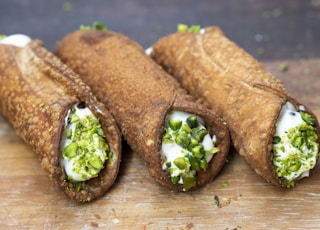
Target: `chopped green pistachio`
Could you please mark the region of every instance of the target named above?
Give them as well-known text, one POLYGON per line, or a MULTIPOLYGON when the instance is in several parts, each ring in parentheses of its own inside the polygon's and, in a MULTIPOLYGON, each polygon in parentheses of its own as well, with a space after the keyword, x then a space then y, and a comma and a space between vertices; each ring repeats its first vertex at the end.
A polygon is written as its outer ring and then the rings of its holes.
POLYGON ((205 129, 200 129, 198 132, 198 139, 201 143, 202 142, 204 137, 208 134, 208 131, 205 129))
POLYGON ((187 32, 189 28, 188 25, 184 24, 178 24, 177 27, 177 32, 187 32))
POLYGON ((78 146, 78 144, 74 142, 72 142, 63 150, 62 154, 64 154, 62 155, 70 159, 71 158, 75 156, 77 152, 78 146))
POLYGON ((309 114, 304 112, 300 112, 302 118, 308 125, 312 125, 312 127, 315 123, 316 119, 314 118, 309 114))
POLYGON ((201 26, 199 25, 193 25, 189 27, 188 25, 184 24, 178 24, 177 27, 177 32, 192 32, 199 33, 201 29, 201 26))
POLYGON ((2 40, 8 36, 0 34, 0 40, 2 40))
MULTIPOLYGON (((164 162, 163 168, 169 171, 172 183, 182 183, 185 191, 196 185, 196 175, 197 171, 207 170, 208 164, 208 159, 210 160, 213 154, 219 151, 219 148, 215 147, 215 141, 212 141, 212 149, 204 149, 203 140, 205 136, 209 133, 200 122, 199 124, 198 117, 194 115, 188 116, 185 114, 183 119, 168 119, 166 125, 162 141, 163 141, 162 145, 169 144, 174 144, 180 147, 174 147, 177 155, 178 156, 169 161, 164 162)), ((206 144, 206 148, 208 148, 208 144, 206 144)), ((172 114, 172 111, 167 114, 172 114)))
POLYGON ((277 144, 281 142, 281 138, 278 136, 274 136, 273 138, 273 142, 271 143, 276 144, 277 144))
POLYGON ((200 161, 200 168, 205 171, 207 169, 208 165, 207 161, 203 159, 201 160, 200 161))
POLYGON ((290 128, 286 133, 286 134, 280 137, 276 136, 273 139, 273 164, 277 175, 287 183, 287 187, 293 187, 295 184, 295 179, 299 179, 305 171, 306 173, 315 166, 316 162, 315 157, 317 158, 319 153, 319 144, 317 143, 318 137, 316 131, 316 129, 311 125, 315 123, 312 117, 308 114, 301 112, 301 117, 304 122, 294 128, 290 128), (286 154, 282 154, 285 152, 286 150, 286 154))
POLYGON ((218 188, 222 189, 220 188, 224 188, 228 186, 229 186, 229 182, 228 181, 224 181, 220 183, 218 187, 218 188))
POLYGON ((171 181, 173 184, 177 184, 179 182, 180 178, 180 176, 173 176, 171 177, 171 181))
POLYGON ((198 121, 196 116, 189 116, 186 121, 186 122, 189 126, 191 129, 197 127, 198 125, 198 121))
POLYGON ((91 26, 80 25, 80 30, 85 31, 93 30, 108 31, 108 29, 103 23, 99 22, 95 21, 97 22, 93 22, 93 25, 91 26))
POLYGON ((69 180, 75 183, 87 180, 93 177, 97 177, 100 171, 105 167, 104 164, 105 160, 112 161, 113 157, 113 153, 110 149, 104 137, 104 132, 98 119, 94 117, 94 116, 88 108, 82 108, 86 112, 81 112, 82 107, 78 108, 75 106, 70 109, 67 121, 68 121, 65 132, 66 141, 62 153, 63 158, 62 161, 62 165, 63 165, 69 180))
POLYGON ((194 156, 200 159, 204 156, 204 148, 202 144, 198 145, 192 148, 192 150, 191 150, 194 156))
POLYGON ((71 121, 73 123, 78 122, 80 118, 79 117, 79 116, 75 114, 72 118, 71 121))
POLYGON ((181 125, 182 125, 182 121, 180 120, 169 120, 168 122, 170 127, 172 130, 176 130, 180 129, 181 125))
POLYGON ((192 134, 191 134, 194 138, 200 142, 202 142, 204 137, 204 136, 208 134, 208 131, 206 129, 196 128, 198 127, 192 129, 192 134))
POLYGON ((89 164, 95 168, 96 169, 101 169, 103 167, 103 163, 98 155, 94 155, 90 160, 89 158, 89 164))
POLYGON ((183 184, 183 186, 185 190, 189 190, 190 189, 196 185, 196 176, 194 172, 187 172, 189 173, 182 174, 183 184))
POLYGON ((43 108, 45 106, 44 102, 41 102, 39 105, 40 108, 43 108))
POLYGON ((187 148, 189 144, 190 141, 187 133, 186 132, 182 132, 180 133, 179 133, 175 140, 177 144, 183 147, 183 148, 187 148))
POLYGON ((175 159, 174 162, 174 163, 179 169, 184 170, 188 170, 189 168, 189 167, 188 163, 184 157, 179 157, 175 159))
POLYGON ((196 139, 191 137, 190 140, 188 147, 188 150, 191 151, 192 151, 192 148, 198 145, 199 145, 199 141, 196 139))
POLYGON ((201 170, 200 163, 198 159, 199 158, 195 158, 197 157, 191 155, 190 157, 189 155, 189 161, 191 165, 191 168, 194 170, 199 171, 201 170))
POLYGON ((201 26, 199 25, 192 25, 189 29, 189 31, 197 33, 199 33, 201 29, 201 26))
POLYGON ((181 130, 187 132, 188 133, 192 133, 192 130, 188 124, 183 124, 181 130))
POLYGON ((295 137, 292 142, 292 145, 297 148, 300 148, 302 144, 302 137, 295 137))
POLYGON ((289 68, 288 64, 286 63, 281 63, 280 68, 280 69, 282 72, 286 72, 289 68))
POLYGON ((214 154, 220 151, 221 150, 217 147, 215 147, 209 150, 206 150, 205 153, 205 157, 204 158, 206 159, 213 155, 214 154))

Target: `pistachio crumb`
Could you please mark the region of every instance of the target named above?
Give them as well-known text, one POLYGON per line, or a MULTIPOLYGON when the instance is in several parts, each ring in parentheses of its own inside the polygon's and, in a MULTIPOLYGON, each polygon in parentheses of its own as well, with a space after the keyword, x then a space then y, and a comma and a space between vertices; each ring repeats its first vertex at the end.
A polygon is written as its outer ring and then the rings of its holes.
POLYGON ((283 73, 284 72, 288 71, 289 67, 287 63, 281 63, 280 65, 280 69, 283 73))
POLYGON ((44 101, 43 103, 42 101, 39 105, 40 108, 43 108, 45 105, 44 101))
POLYGON ((224 188, 229 186, 229 182, 228 181, 224 181, 220 183, 218 187, 220 189, 224 188))

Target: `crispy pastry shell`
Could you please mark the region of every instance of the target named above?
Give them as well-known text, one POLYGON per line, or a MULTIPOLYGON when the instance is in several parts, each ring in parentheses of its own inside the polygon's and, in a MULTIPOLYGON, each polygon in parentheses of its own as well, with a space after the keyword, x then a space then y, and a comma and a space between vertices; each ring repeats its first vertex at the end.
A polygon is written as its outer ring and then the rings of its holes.
POLYGON ((121 135, 112 116, 101 103, 98 102, 91 92, 88 86, 83 83, 74 72, 69 69, 55 56, 46 50, 38 40, 34 40, 25 47, 21 48, 8 45, 0 45, 0 111, 12 125, 25 142, 39 157, 43 169, 49 173, 49 177, 58 185, 69 198, 79 201, 90 201, 101 197, 111 186, 114 182, 118 173, 121 156, 121 135), (78 191, 73 183, 69 182, 60 164, 61 146, 61 141, 65 123, 65 118, 69 109, 75 104, 82 102, 86 104, 91 110, 95 116, 99 118, 106 135, 106 140, 114 154, 112 159, 107 162, 105 167, 100 173, 98 177, 85 182, 83 189, 78 191))
MULTIPOLYGON (((179 81, 188 92, 225 119, 228 124, 233 144, 239 153, 253 168, 256 172, 269 182, 276 185, 287 186, 285 181, 278 178, 272 164, 272 141, 276 128, 276 124, 282 105, 288 101, 298 107, 302 104, 287 94, 282 83, 264 69, 260 63, 238 46, 227 38, 218 27, 207 27, 204 34, 191 32, 174 33, 161 39, 155 43, 151 54, 152 58, 179 81)), ((318 122, 315 123, 319 137, 320 135, 318 122)), ((309 109, 304 106, 309 114, 316 117, 309 109)))
POLYGON ((158 183, 170 189, 183 191, 183 187, 179 184, 172 184, 168 172, 162 170, 160 152, 166 114, 170 111, 175 110, 183 111, 198 115, 203 118, 210 133, 217 136, 217 144, 220 150, 213 158, 206 171, 198 172, 197 183, 193 190, 213 180, 225 163, 229 147, 229 134, 226 126, 221 119, 198 103, 181 89, 177 82, 150 59, 139 45, 123 35, 107 31, 77 31, 68 35, 59 42, 56 49, 56 54, 70 67, 81 76, 84 81, 91 87, 98 99, 106 105, 115 117, 124 137, 133 150, 143 159, 150 173, 158 183))

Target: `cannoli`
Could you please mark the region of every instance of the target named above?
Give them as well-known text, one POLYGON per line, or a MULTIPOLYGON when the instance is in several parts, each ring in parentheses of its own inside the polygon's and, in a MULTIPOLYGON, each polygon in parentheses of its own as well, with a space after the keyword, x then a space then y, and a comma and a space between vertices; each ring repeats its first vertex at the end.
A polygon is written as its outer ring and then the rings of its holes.
POLYGON ((147 56, 142 47, 124 35, 110 31, 92 30, 80 30, 68 35, 59 42, 56 48, 56 54, 71 68, 91 87, 97 98, 107 106, 114 116, 125 139, 132 149, 136 153, 143 159, 152 177, 160 184, 172 190, 183 191, 193 190, 202 186, 214 179, 225 163, 229 148, 229 135, 227 127, 220 118, 185 93, 176 81, 164 71, 147 56))
POLYGON ((227 122, 230 131, 232 143, 241 156, 251 165, 258 174, 273 184, 285 187, 294 187, 297 181, 309 175, 310 171, 315 167, 319 156, 319 124, 315 115, 304 105, 287 94, 282 83, 271 74, 267 72, 259 62, 227 38, 218 27, 210 27, 201 29, 197 26, 189 27, 185 25, 178 25, 178 32, 162 38, 153 45, 149 50, 151 57, 178 80, 189 93, 197 98, 208 107, 212 109, 227 122))
POLYGON ((121 157, 121 135, 114 119, 107 109, 92 94, 88 86, 84 84, 74 72, 65 65, 55 56, 44 48, 39 40, 31 40, 28 36, 16 34, 3 38, 0 42, 0 112, 12 125, 16 131, 39 157, 43 169, 48 172, 49 176, 62 190, 70 199, 82 202, 92 201, 104 195, 114 182, 118 173, 121 157))

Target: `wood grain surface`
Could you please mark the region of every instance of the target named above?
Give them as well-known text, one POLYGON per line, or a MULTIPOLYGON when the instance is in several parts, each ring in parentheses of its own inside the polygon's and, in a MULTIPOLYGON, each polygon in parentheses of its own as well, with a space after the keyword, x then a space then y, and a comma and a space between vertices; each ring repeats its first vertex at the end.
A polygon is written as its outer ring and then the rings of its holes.
MULTIPOLYGON (((124 143, 123 159, 117 181, 109 192, 102 198, 94 202, 86 204, 79 204, 68 200, 66 196, 55 187, 41 168, 38 160, 33 152, 25 145, 5 119, 0 114, 0 195, 1 199, 0 218, 0 229, 225 229, 296 229, 320 229, 319 217, 320 213, 320 166, 318 166, 311 177, 304 179, 295 189, 288 189, 278 188, 265 182, 258 176, 252 170, 235 151, 231 151, 228 162, 215 180, 203 188, 196 191, 185 193, 176 193, 161 187, 153 181, 140 158, 124 143)), ((282 80, 291 94, 313 109, 319 119, 320 117, 320 59, 308 60, 285 60, 264 62, 266 68, 282 80), (289 67, 287 71, 281 70, 283 64, 289 67)))

